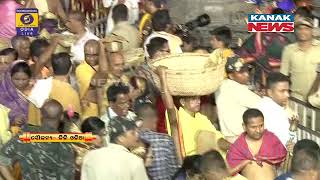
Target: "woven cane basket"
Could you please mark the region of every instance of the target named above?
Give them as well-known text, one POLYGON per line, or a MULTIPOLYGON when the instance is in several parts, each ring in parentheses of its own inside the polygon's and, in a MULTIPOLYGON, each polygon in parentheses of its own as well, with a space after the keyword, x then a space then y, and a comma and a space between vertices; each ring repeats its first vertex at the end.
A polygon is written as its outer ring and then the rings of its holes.
POLYGON ((160 89, 160 83, 158 75, 155 74, 156 67, 160 65, 167 67, 168 69, 166 70, 168 87, 171 95, 178 96, 198 96, 207 95, 212 93, 216 91, 219 86, 224 78, 225 67, 225 62, 221 60, 214 60, 210 59, 210 55, 205 54, 186 53, 180 54, 172 55, 152 61, 149 65, 153 71, 152 73, 152 77, 156 86, 160 89))

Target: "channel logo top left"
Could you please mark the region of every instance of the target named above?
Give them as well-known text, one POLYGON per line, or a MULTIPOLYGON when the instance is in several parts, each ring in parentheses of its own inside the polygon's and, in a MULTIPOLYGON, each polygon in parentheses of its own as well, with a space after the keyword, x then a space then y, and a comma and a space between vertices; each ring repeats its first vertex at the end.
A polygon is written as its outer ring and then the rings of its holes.
POLYGON ((18 8, 20 9, 16 9, 16 29, 17 35, 22 36, 38 36, 39 34, 39 18, 38 9, 32 8, 18 8))

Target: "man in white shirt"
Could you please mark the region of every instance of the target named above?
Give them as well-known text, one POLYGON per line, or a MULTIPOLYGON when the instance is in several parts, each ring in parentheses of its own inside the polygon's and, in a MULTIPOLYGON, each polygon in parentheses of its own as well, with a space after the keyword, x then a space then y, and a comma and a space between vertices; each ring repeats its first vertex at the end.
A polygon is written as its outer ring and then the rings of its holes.
POLYGON ((73 43, 70 50, 72 58, 71 59, 73 63, 77 65, 84 61, 85 57, 84 56, 84 46, 87 41, 91 39, 98 40, 100 39, 96 36, 85 27, 86 21, 86 19, 83 13, 79 11, 73 11, 71 12, 70 12, 68 17, 68 21, 65 26, 67 26, 69 31, 73 33, 78 37, 77 41, 73 43))
POLYGON ((105 122, 106 126, 107 127, 110 122, 113 121, 114 118, 119 117, 125 118, 130 121, 135 121, 136 116, 134 112, 129 111, 130 103, 129 91, 130 91, 128 86, 127 86, 122 83, 115 83, 108 88, 107 92, 107 96, 109 104, 109 106, 106 113, 101 117, 101 120, 105 122))
POLYGON ((107 21, 107 27, 106 34, 110 34, 112 30, 114 27, 114 21, 112 18, 112 10, 115 6, 119 4, 123 4, 127 6, 129 14, 128 20, 130 24, 134 25, 139 19, 139 4, 140 0, 103 0, 103 3, 104 7, 109 8, 110 8, 107 21))
MULTIPOLYGON (((289 77, 284 75, 280 73, 273 73, 268 75, 267 82, 267 96, 263 97, 261 101, 257 104, 258 109, 262 111, 265 121, 265 128, 270 131, 274 133, 280 140, 285 147, 291 138, 289 129, 290 127, 289 119, 289 115, 286 110, 288 105, 289 97, 289 84, 290 80, 289 77)), ((296 138, 293 135, 292 138, 296 138)))
POLYGON ((129 150, 130 149, 137 147, 139 140, 137 129, 135 123, 122 118, 118 118, 113 121, 111 121, 108 128, 110 139, 111 144, 106 147, 91 151, 84 157, 81 174, 81 180, 104 180, 108 179, 117 180, 148 180, 147 174, 144 166, 143 159, 131 153, 129 150))
POLYGON ((233 143, 243 131, 242 122, 243 122, 242 118, 243 114, 247 109, 255 107, 261 98, 256 94, 250 90, 248 86, 249 78, 248 65, 243 63, 242 59, 237 56, 228 58, 225 68, 228 75, 228 79, 225 79, 215 94, 218 114, 219 121, 222 133, 229 142, 233 143))
POLYGON ((158 10, 153 14, 152 19, 152 25, 153 31, 146 39, 144 43, 144 48, 146 57, 150 57, 147 51, 147 46, 153 38, 158 37, 165 38, 168 42, 169 47, 171 53, 174 54, 182 53, 182 51, 181 47, 183 43, 181 39, 177 36, 173 35, 171 17, 170 19, 169 11, 167 10, 158 10))

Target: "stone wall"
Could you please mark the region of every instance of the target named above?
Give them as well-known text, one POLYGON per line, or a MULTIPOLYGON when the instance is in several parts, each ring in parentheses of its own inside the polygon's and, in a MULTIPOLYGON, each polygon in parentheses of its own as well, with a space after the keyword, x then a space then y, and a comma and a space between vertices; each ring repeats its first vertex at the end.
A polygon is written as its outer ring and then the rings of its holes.
POLYGON ((195 18, 203 13, 207 13, 211 18, 211 22, 208 26, 201 28, 197 28, 195 31, 196 34, 201 34, 201 41, 202 45, 208 46, 208 39, 209 35, 208 31, 213 29, 218 26, 225 25, 229 27, 233 30, 234 42, 239 38, 244 39, 250 35, 247 30, 245 19, 248 13, 254 12, 255 6, 245 3, 240 0, 169 0, 170 13, 175 23, 184 23, 195 18))

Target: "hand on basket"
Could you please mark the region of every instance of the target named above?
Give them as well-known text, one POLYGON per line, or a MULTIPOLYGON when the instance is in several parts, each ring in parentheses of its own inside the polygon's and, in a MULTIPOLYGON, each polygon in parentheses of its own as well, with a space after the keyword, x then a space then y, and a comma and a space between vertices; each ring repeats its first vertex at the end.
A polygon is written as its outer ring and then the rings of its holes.
POLYGON ((162 67, 161 65, 157 67, 156 72, 159 76, 161 76, 165 75, 166 71, 166 69, 169 69, 167 67, 163 66, 162 67))

